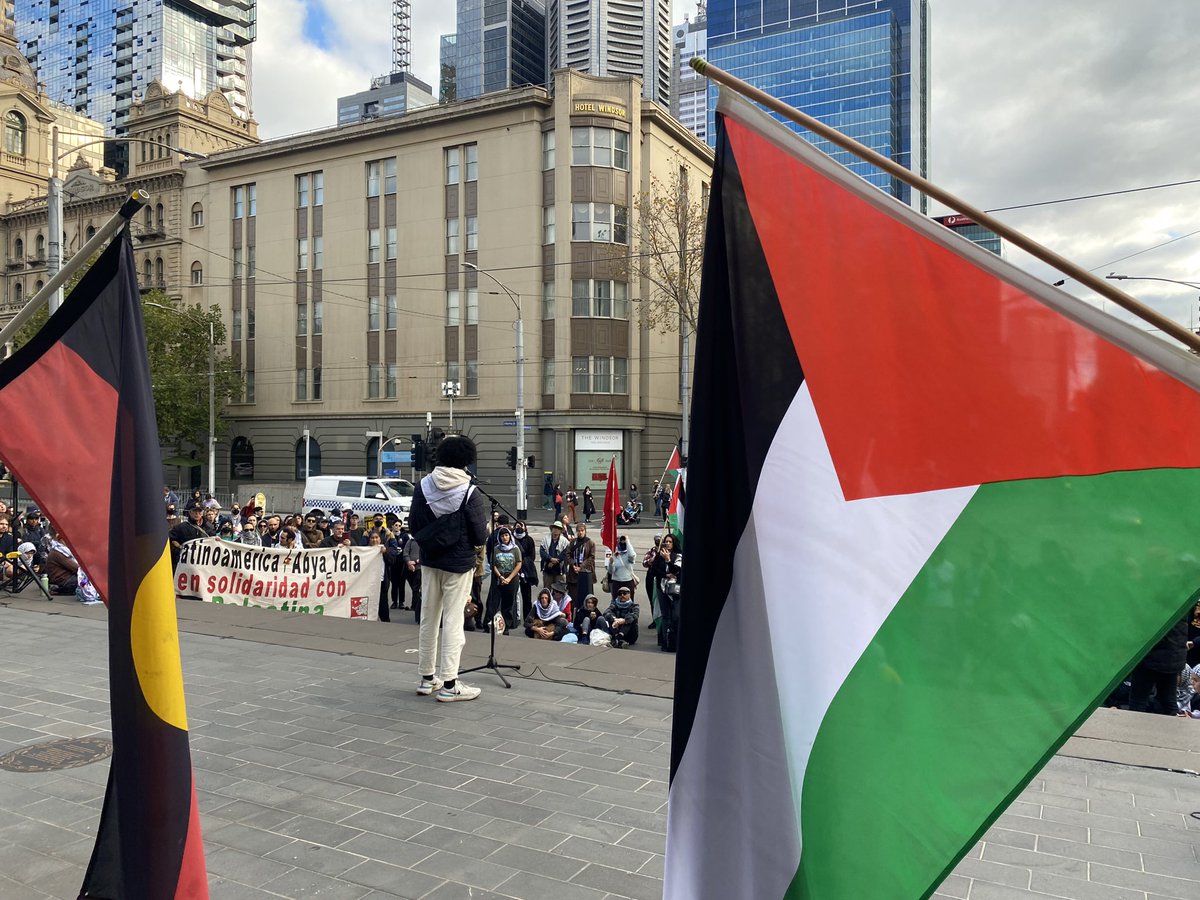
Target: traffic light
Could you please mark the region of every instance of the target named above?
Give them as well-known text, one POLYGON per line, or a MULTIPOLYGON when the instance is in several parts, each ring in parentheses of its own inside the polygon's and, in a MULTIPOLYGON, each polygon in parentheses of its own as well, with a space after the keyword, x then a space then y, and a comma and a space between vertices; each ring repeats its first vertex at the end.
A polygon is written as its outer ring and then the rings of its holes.
POLYGON ((509 448, 506 455, 507 466, 511 469, 516 469, 517 459, 517 448, 514 446, 509 448))
POLYGON ((414 469, 421 472, 426 470, 427 452, 425 441, 418 435, 413 435, 413 445, 412 456, 414 469))
POLYGON ((531 469, 535 467, 535 456, 531 455, 527 459, 527 467, 531 469))
POLYGON ((438 465, 437 456, 438 449, 446 435, 445 430, 438 428, 431 428, 426 455, 427 469, 432 470, 432 468, 438 465))

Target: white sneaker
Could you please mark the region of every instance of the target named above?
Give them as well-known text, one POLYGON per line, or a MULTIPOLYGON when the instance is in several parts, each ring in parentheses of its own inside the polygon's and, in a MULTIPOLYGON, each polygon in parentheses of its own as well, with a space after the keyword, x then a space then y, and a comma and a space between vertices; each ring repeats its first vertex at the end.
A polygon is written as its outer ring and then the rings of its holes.
POLYGON ((430 680, 421 679, 416 691, 417 695, 427 696, 440 689, 444 682, 436 677, 430 680))
POLYGON ((467 701, 472 700, 479 696, 481 692, 480 688, 471 687, 459 681, 458 681, 453 688, 442 687, 437 694, 437 701, 442 702, 467 701))

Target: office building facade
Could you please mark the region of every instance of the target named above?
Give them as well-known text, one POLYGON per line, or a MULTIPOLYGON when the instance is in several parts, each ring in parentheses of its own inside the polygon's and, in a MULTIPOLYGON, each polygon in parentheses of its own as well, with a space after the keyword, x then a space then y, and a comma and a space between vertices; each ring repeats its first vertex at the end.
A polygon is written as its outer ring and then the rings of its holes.
POLYGON ((431 87, 408 72, 400 72, 374 78, 369 90, 338 98, 337 105, 337 123, 342 126, 385 116, 400 115, 412 110, 436 103, 431 87))
MULTIPOLYGON (((468 100, 490 93, 526 85, 546 85, 549 77, 546 53, 546 8, 543 0, 457 0, 456 17, 457 30, 454 45, 454 100, 468 100)), ((443 37, 442 50, 446 51, 446 39, 443 37)))
MULTIPOLYGON (((929 39, 928 0, 791 0, 707 0, 708 58, 713 64, 822 121, 919 174, 927 175, 929 39)), ((785 123, 870 182, 907 203, 914 201, 910 187, 790 123, 785 123)), ((709 142, 716 140, 713 124, 716 90, 710 87, 709 142)), ((925 197, 918 197, 917 206, 924 212, 925 197)))
POLYGON ((548 0, 547 17, 548 21, 547 34, 549 66, 552 71, 567 67, 598 76, 633 76, 642 79, 644 97, 657 102, 669 109, 672 78, 671 0, 548 0))
POLYGON ((688 18, 673 28, 673 81, 670 99, 671 113, 702 140, 707 141, 708 131, 707 103, 708 99, 708 81, 691 67, 690 62, 695 57, 705 58, 707 54, 707 22, 704 3, 697 3, 697 14, 694 20, 688 18))
POLYGON ((126 134, 132 106, 153 81, 181 89, 194 99, 203 99, 215 90, 223 94, 232 109, 244 119, 250 115, 251 46, 256 36, 257 0, 108 0, 83 4, 69 0, 16 0, 13 13, 17 40, 50 98, 102 123, 110 134, 126 134))

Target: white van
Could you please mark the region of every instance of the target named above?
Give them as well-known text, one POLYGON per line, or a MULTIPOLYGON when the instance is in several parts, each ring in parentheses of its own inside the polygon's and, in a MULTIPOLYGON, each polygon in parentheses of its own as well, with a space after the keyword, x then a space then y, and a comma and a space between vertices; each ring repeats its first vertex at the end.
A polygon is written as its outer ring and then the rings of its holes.
POLYGON ((413 487, 411 483, 402 479, 388 478, 384 479, 352 475, 324 475, 309 477, 306 482, 301 508, 307 513, 317 510, 337 515, 346 503, 364 520, 377 514, 384 514, 389 525, 398 519, 407 519, 411 508, 413 487))

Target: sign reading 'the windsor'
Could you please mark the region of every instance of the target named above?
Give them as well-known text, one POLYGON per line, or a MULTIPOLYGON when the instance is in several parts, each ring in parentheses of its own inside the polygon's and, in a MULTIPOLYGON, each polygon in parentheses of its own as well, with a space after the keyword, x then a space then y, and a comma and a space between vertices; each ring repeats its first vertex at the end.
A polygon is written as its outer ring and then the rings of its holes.
POLYGON ((383 565, 382 548, 345 546, 333 548, 294 549, 268 548, 238 544, 214 537, 189 542, 183 545, 175 572, 176 597, 220 604, 263 608, 314 615, 376 620, 383 565))

